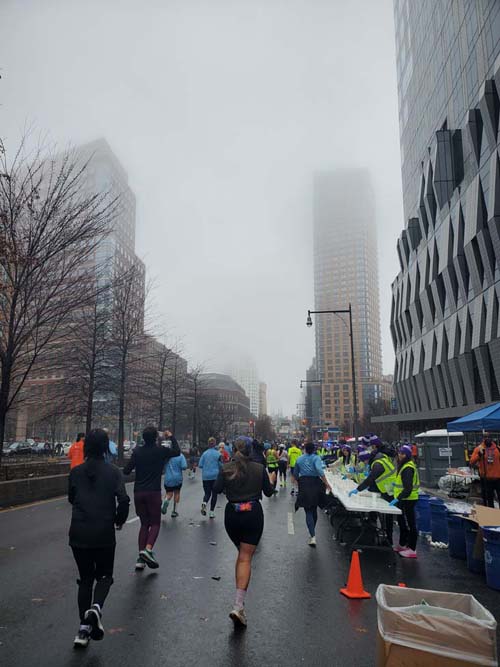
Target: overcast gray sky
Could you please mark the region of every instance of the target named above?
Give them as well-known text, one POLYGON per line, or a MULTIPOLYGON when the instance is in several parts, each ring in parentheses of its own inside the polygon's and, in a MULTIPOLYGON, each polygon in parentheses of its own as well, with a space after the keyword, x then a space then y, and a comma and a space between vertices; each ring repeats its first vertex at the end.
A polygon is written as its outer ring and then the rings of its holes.
POLYGON ((43 0, 2 0, 0 11, 0 134, 13 146, 27 122, 64 147, 104 135, 125 167, 138 202, 137 249, 158 285, 156 299, 173 337, 182 337, 187 356, 195 362, 206 361, 211 370, 219 371, 229 350, 254 356, 262 379, 268 383, 270 409, 292 413, 299 398, 298 384, 314 353, 314 332, 305 327, 305 313, 313 304, 312 263, 312 178, 314 171, 343 166, 366 166, 371 170, 377 199, 384 372, 392 372, 393 356, 389 333, 390 285, 398 270, 394 241, 403 225, 392 9, 392 0, 43 0))

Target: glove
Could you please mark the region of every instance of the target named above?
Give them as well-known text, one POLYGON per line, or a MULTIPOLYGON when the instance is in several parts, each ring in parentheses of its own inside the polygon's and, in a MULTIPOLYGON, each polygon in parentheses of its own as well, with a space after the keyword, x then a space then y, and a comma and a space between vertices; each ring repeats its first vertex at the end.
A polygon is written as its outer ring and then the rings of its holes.
POLYGON ((359 493, 358 489, 354 489, 350 491, 348 495, 350 497, 359 493))
POLYGON ((398 502, 398 500, 399 499, 395 498, 388 504, 391 506, 396 506, 398 502))
POLYGON ((342 478, 340 479, 345 480, 347 479, 347 475, 342 475, 342 478))
POLYGON ((346 470, 350 473, 354 473, 355 472, 355 468, 352 466, 351 466, 346 470))

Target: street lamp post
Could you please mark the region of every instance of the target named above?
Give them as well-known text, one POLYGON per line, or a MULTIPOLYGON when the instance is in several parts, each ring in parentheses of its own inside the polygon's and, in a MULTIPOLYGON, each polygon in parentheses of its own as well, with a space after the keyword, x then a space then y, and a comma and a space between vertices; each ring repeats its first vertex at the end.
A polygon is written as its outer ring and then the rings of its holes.
MULTIPOLYGON (((350 302, 348 309, 339 309, 314 311, 308 310, 306 325, 311 328, 313 323, 311 316, 313 314, 332 314, 336 315, 347 314, 349 315, 349 330, 351 354, 351 376, 353 400, 353 434, 357 445, 358 439, 358 416, 357 395, 355 373, 354 344, 353 340, 352 309, 350 302)), ((344 320, 340 318, 345 324, 344 320)))

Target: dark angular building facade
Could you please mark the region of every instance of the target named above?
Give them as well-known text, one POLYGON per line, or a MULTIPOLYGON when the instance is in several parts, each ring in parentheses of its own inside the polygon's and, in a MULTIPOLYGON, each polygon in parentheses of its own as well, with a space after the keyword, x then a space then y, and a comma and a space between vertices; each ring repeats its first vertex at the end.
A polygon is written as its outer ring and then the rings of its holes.
POLYGON ((478 406, 500 399, 500 166, 499 143, 500 102, 500 2, 496 0, 418 0, 394 0, 404 210, 406 225, 397 242, 400 271, 392 286, 391 333, 396 354, 395 371, 395 390, 400 422, 441 420, 468 412, 478 406))

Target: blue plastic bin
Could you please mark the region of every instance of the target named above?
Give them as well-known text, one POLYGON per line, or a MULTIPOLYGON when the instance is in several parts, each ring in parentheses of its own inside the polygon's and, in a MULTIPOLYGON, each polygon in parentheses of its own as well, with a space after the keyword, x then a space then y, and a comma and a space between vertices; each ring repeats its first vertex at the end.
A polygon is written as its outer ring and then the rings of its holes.
POLYGON ((487 586, 496 590, 500 590, 500 527, 494 526, 486 526, 482 528, 483 533, 484 551, 484 560, 487 586))
POLYGON ((430 505, 429 503, 430 499, 430 495, 421 493, 423 494, 420 494, 415 507, 416 519, 417 528, 419 532, 424 533, 431 533, 431 520, 430 505))
POLYGON ((485 573, 485 567, 484 558, 478 559, 473 556, 476 541, 479 527, 476 523, 463 519, 464 525, 466 544, 466 553, 467 567, 471 572, 480 573, 485 573))
POLYGON ((464 523, 463 517, 460 515, 449 513, 447 519, 448 524, 449 546, 449 555, 454 558, 466 560, 466 545, 464 523))
POLYGON ((444 503, 441 499, 431 499, 429 503, 430 505, 432 542, 440 542, 448 544, 449 541, 447 517, 448 511, 444 503))

